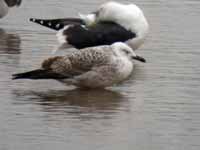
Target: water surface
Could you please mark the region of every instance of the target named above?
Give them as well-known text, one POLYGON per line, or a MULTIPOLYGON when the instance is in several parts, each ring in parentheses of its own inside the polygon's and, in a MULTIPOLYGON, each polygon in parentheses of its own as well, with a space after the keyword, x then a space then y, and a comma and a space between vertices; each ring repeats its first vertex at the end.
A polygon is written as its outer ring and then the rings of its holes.
POLYGON ((136 63, 135 71, 130 79, 121 85, 104 90, 93 90, 87 91, 64 86, 56 81, 34 81, 24 80, 12 81, 11 76, 13 73, 30 70, 38 67, 42 60, 50 56, 50 53, 56 43, 55 32, 45 28, 29 22, 28 18, 32 17, 47 18, 60 18, 64 17, 77 16, 77 12, 87 13, 94 10, 104 1, 75 0, 71 1, 57 0, 31 0, 24 1, 22 6, 18 9, 12 9, 7 17, 0 20, 0 125, 0 149, 5 150, 17 149, 18 150, 53 150, 57 149, 62 150, 66 149, 81 150, 123 150, 200 150, 200 145, 199 141, 200 137, 200 75, 200 64, 199 57, 200 53, 199 49, 200 45, 200 22, 199 18, 200 10, 200 4, 198 0, 176 0, 172 1, 162 0, 139 0, 129 1, 137 4, 142 8, 150 24, 151 30, 146 42, 137 52, 148 60, 146 64, 136 63))

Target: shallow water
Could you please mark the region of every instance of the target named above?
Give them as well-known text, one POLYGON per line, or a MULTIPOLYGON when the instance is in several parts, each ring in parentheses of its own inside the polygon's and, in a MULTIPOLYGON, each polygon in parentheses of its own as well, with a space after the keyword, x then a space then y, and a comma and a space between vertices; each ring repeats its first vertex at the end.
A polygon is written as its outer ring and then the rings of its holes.
POLYGON ((12 9, 7 17, 0 20, 0 101, 0 149, 5 150, 15 149, 20 150, 53 150, 57 149, 62 150, 66 149, 81 150, 123 150, 200 150, 200 145, 199 141, 200 137, 200 68, 199 53, 200 41, 200 22, 199 18, 200 10, 200 2, 197 0, 176 0, 172 1, 162 0, 134 0, 133 2, 137 4, 143 9, 150 24, 151 30, 146 42, 137 52, 148 60, 146 64, 137 63, 132 77, 127 81, 121 85, 104 90, 96 90, 88 91, 66 87, 55 81, 31 81, 25 80, 11 81, 11 74, 18 72, 25 71, 38 67, 42 60, 50 56, 50 53, 56 43, 55 36, 55 32, 37 25, 29 22, 28 18, 32 17, 47 18, 59 18, 72 16, 76 16, 77 12, 87 13, 94 10, 104 0, 94 1, 83 1, 45 0, 41 1, 37 0, 24 1, 21 9, 12 9))

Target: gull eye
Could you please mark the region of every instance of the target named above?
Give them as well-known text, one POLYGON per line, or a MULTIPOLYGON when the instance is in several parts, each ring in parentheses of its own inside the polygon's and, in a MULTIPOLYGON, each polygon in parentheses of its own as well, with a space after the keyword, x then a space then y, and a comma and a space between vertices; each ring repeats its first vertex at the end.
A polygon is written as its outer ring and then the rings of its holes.
POLYGON ((127 55, 131 53, 129 51, 125 49, 124 51, 126 55, 127 53, 127 55))

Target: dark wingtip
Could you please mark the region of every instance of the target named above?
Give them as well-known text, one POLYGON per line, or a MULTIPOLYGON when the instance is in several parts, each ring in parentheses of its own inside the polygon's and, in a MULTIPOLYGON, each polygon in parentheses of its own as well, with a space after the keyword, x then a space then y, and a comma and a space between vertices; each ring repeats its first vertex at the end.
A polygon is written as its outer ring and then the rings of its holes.
POLYGON ((43 26, 54 30, 58 30, 62 28, 63 28, 63 24, 59 23, 59 19, 57 20, 52 20, 44 19, 30 18, 29 21, 43 26))
POLYGON ((12 80, 19 79, 20 77, 20 75, 18 74, 13 74, 12 76, 12 80))
POLYGON ((38 19, 35 18, 30 18, 29 21, 32 22, 36 22, 34 21, 38 19))
POLYGON ((32 79, 42 74, 43 72, 43 70, 41 69, 36 69, 38 70, 34 70, 22 73, 17 73, 12 75, 12 80, 19 79, 32 79))
POLYGON ((18 73, 16 74, 12 74, 12 80, 20 79, 29 77, 25 74, 27 73, 18 73))
POLYGON ((59 74, 54 72, 50 70, 39 69, 35 69, 37 70, 34 70, 22 73, 14 74, 13 73, 12 78, 13 80, 18 79, 35 79, 33 80, 40 79, 63 79, 71 77, 71 76, 59 74))
POLYGON ((34 18, 30 18, 29 21, 33 22, 34 18))

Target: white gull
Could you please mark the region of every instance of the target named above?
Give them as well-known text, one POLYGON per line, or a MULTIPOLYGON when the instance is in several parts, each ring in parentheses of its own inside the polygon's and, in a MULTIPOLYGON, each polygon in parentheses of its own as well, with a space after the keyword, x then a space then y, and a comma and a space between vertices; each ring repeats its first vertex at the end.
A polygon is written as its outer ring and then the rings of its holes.
POLYGON ((41 25, 58 31, 57 36, 58 40, 60 44, 58 49, 63 49, 73 47, 80 49, 88 47, 103 45, 108 45, 112 44, 116 42, 124 42, 128 44, 133 50, 137 49, 144 41, 147 34, 149 30, 149 26, 147 21, 142 11, 137 5, 133 4, 122 4, 118 2, 107 2, 98 7, 97 11, 96 11, 87 15, 80 14, 80 18, 75 18, 53 19, 41 19, 31 18, 30 20, 41 25))

